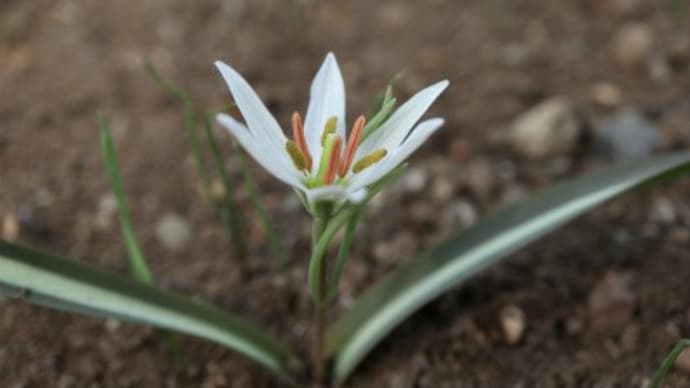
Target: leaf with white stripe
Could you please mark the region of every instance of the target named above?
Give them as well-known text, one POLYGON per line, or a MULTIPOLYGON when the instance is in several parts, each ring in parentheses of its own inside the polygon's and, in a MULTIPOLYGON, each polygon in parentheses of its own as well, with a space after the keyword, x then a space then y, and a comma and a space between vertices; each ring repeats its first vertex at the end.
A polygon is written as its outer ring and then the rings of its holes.
POLYGON ((287 347, 267 335, 251 324, 211 306, 191 301, 185 297, 103 271, 82 263, 0 240, 0 295, 22 299, 29 302, 61 310, 105 317, 114 317, 122 320, 150 325, 200 337, 228 347, 259 363, 275 374, 278 378, 289 385, 295 385, 286 365, 294 355, 287 347))
POLYGON ((501 210, 455 237, 440 244, 388 275, 364 292, 352 309, 345 313, 329 330, 327 341, 327 353, 334 358, 334 380, 341 383, 374 347, 398 325, 421 307, 452 287, 471 277, 528 244, 592 208, 625 192, 639 186, 677 177, 690 171, 690 153, 685 152, 629 163, 565 182, 548 189, 520 203, 501 210))

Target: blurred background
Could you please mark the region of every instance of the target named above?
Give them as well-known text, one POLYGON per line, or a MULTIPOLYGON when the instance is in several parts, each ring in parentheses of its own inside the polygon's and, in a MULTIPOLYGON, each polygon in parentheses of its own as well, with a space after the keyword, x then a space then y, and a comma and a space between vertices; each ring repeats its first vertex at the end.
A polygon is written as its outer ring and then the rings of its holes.
MULTIPOLYGON (((552 183, 615 162, 686 148, 690 145, 690 32, 687 0, 429 1, 169 1, 0 0, 0 237, 36 245, 126 274, 127 269, 113 197, 104 174, 98 143, 97 112, 107 114, 120 155, 125 185, 139 235, 162 285, 248 316, 305 351, 304 340, 311 312, 303 280, 311 225, 295 195, 263 172, 255 169, 261 192, 291 259, 288 269, 279 270, 242 189, 234 193, 248 222, 249 258, 232 256, 223 230, 199 193, 197 175, 184 129, 181 105, 164 94, 143 70, 144 61, 151 61, 167 79, 187 89, 201 108, 211 110, 229 102, 229 93, 211 63, 221 58, 243 74, 284 126, 295 109, 305 113, 310 81, 328 50, 335 52, 345 77, 349 120, 368 112, 375 95, 398 71, 404 73, 395 90, 401 102, 426 85, 447 77, 452 85, 428 114, 446 117, 446 126, 417 154, 403 179, 374 201, 345 276, 339 308, 347 307, 363 287, 430 245, 476 222, 480 217, 552 183)), ((641 386, 671 343, 690 333, 689 264, 690 184, 681 182, 605 206, 419 312, 373 354, 349 383, 358 387, 586 387, 641 386), (515 339, 506 336, 502 326, 506 308, 518 308, 526 330, 515 339)), ((231 352, 192 338, 182 341, 189 364, 177 374, 163 342, 152 329, 49 311, 14 301, 0 302, 0 385, 4 387, 253 387, 273 384, 263 372, 231 352)), ((671 386, 685 386, 690 379, 681 373, 668 380, 671 386)), ((231 154, 231 138, 218 130, 224 150, 231 154)), ((228 158, 231 175, 239 183, 241 169, 228 158)), ((690 355, 680 369, 690 373, 690 355)))

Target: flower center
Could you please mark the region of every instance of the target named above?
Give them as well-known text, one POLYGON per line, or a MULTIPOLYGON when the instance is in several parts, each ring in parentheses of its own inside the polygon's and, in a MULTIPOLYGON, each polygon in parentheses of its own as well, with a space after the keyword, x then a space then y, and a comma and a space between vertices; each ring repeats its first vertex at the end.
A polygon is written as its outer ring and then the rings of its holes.
POLYGON ((343 139, 336 134, 337 122, 337 117, 333 116, 326 121, 321 136, 321 143, 323 150, 315 176, 309 176, 312 172, 313 160, 306 142, 302 118, 298 112, 294 112, 292 118, 293 140, 288 140, 285 146, 287 152, 296 168, 308 176, 307 185, 311 187, 316 187, 333 184, 337 178, 345 178, 349 170, 356 174, 376 163, 387 155, 387 149, 378 149, 369 154, 362 157, 353 163, 354 156, 361 141, 366 120, 363 115, 358 117, 353 126, 343 150, 343 139))

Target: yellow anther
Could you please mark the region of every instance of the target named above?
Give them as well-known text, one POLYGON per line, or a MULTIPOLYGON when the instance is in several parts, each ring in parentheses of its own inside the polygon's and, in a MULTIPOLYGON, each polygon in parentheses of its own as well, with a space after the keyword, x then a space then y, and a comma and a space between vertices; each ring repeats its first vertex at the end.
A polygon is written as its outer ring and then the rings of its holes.
POLYGON ((324 127, 321 138, 321 142, 322 146, 325 146, 326 140, 330 134, 331 134, 335 133, 336 129, 337 121, 337 117, 335 116, 331 116, 327 121, 324 127))
POLYGON ((285 148, 291 159, 293 163, 298 170, 306 170, 307 164, 307 160, 306 158, 299 149, 297 145, 294 141, 290 140, 291 141, 287 141, 285 148))
POLYGON ((358 173, 378 162, 385 157, 388 153, 386 149, 381 148, 374 151, 373 152, 362 157, 359 160, 355 162, 352 168, 353 173, 358 173))

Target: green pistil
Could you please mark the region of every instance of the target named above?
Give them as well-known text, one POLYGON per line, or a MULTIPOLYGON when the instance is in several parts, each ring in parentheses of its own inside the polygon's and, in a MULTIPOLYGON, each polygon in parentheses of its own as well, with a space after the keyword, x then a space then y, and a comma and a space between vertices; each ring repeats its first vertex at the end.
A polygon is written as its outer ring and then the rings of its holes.
MULTIPOLYGON (((330 133, 324 137, 324 146, 322 154, 320 159, 317 173, 314 179, 315 187, 321 186, 325 184, 325 177, 328 169, 329 161, 334 150, 334 147, 337 137, 334 133, 330 133)), ((326 130, 329 129, 327 125, 326 130)))
POLYGON ((326 140, 328 136, 335 133, 336 132, 337 118, 336 116, 331 116, 327 121, 324 127, 321 138, 321 144, 325 147, 326 140))

